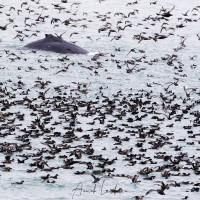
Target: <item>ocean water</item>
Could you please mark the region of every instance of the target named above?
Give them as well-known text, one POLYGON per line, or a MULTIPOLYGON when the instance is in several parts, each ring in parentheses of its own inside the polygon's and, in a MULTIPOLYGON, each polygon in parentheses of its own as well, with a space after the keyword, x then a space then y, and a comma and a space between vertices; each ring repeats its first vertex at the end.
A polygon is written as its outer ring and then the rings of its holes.
POLYGON ((192 192, 192 188, 200 188, 193 185, 199 182, 199 177, 192 168, 192 163, 199 162, 199 126, 193 126, 196 118, 194 114, 199 111, 199 85, 200 79, 199 62, 199 35, 200 4, 198 0, 189 1, 167 0, 150 1, 146 0, 129 1, 107 0, 62 1, 45 0, 35 1, 15 0, 0 0, 0 15, 1 19, 0 30, 0 90, 1 100, 0 107, 3 115, 0 122, 1 129, 0 148, 0 164, 12 168, 10 172, 5 172, 4 167, 0 167, 0 187, 1 199, 18 200, 61 200, 76 199, 80 200, 107 199, 118 199, 122 200, 135 199, 135 196, 144 196, 144 199, 168 199, 178 200, 187 197, 196 200, 200 196, 198 191, 192 192), (56 146, 61 147, 66 138, 60 137, 52 137, 53 133, 60 132, 62 136, 68 131, 72 118, 69 111, 59 112, 55 107, 54 102, 68 105, 70 110, 74 112, 74 106, 79 106, 74 128, 77 138, 70 143, 69 149, 62 149, 60 153, 56 154, 54 159, 47 160, 48 152, 42 154, 42 159, 48 162, 47 169, 64 165, 63 159, 60 154, 77 160, 75 156, 70 154, 75 149, 86 151, 81 145, 91 144, 94 149, 94 155, 101 155, 105 158, 118 159, 111 165, 106 165, 106 168, 115 169, 111 177, 107 177, 108 173, 94 176, 101 178, 99 182, 93 184, 92 170, 87 168, 85 162, 92 162, 95 170, 102 169, 96 166, 100 161, 90 159, 87 154, 83 153, 79 164, 74 164, 72 169, 55 169, 49 172, 38 168, 35 173, 27 173, 26 170, 36 168, 30 166, 38 156, 34 156, 37 152, 49 150, 53 145, 48 146, 44 143, 51 137, 56 146), (73 42, 89 51, 89 55, 65 55, 49 52, 27 50, 23 48, 27 43, 44 38, 45 34, 61 35, 67 41, 73 42), (181 152, 185 154, 179 164, 181 170, 175 171, 169 168, 157 173, 157 167, 172 163, 154 157, 159 154, 172 155, 172 160, 181 155, 181 152), (46 133, 36 127, 42 135, 38 137, 32 137, 35 133, 31 123, 42 116, 42 110, 51 112, 51 120, 44 126, 51 131, 46 133), (16 142, 19 145, 29 143, 17 140, 18 136, 24 135, 23 128, 30 130, 29 140, 31 149, 11 153, 9 149, 5 150, 8 144, 14 148, 16 142), (136 144, 142 140, 139 136, 139 126, 147 127, 143 132, 148 132, 154 124, 160 126, 154 137, 147 137, 142 143, 146 152, 140 151, 136 144), (131 154, 146 154, 140 158, 136 159, 136 164, 132 166, 125 160, 126 156, 118 153, 119 149, 125 150, 133 148, 131 154), (137 97, 144 101, 150 101, 149 105, 138 107, 139 114, 134 114, 129 110, 130 102, 133 106, 137 97), (159 189, 162 181, 170 187, 164 191, 166 195, 161 195, 154 191, 149 194, 145 195, 150 189, 159 189), (90 109, 102 111, 88 116, 83 116, 87 111, 84 103, 95 102, 90 109), (150 142, 160 140, 165 138, 166 145, 152 150, 150 142), (140 117, 145 114, 141 108, 154 107, 154 112, 148 114, 141 120, 136 120, 136 115, 140 117), (40 178, 48 174, 52 176, 59 174, 57 179, 49 178, 56 183, 48 183, 40 178), (129 137, 130 141, 123 141, 121 145, 116 145, 113 137, 119 136, 123 138, 129 137), (108 132, 107 137, 95 138, 95 133, 97 129, 108 132), (150 168, 154 171, 145 176, 138 173, 146 167, 150 168), (19 103, 27 97, 37 109, 33 111, 28 103, 19 103), (131 178, 119 177, 123 175, 130 177, 139 174, 138 183, 132 183, 131 178), (115 101, 112 114, 109 114, 108 100, 115 101), (181 106, 170 119, 169 114, 175 105, 181 106), (171 175, 167 178, 162 176, 163 171, 168 171, 172 174, 180 173, 180 176, 171 175), (24 163, 18 163, 17 159, 23 160, 22 154, 27 154, 28 158, 24 163), (105 122, 101 124, 97 118, 105 113, 105 122), (5 163, 5 155, 11 155, 12 163, 5 163), (167 12, 173 15, 169 17, 162 18, 162 14, 167 12), (88 134, 92 141, 87 141, 81 137, 88 134), (175 116, 183 114, 183 110, 187 110, 179 121, 175 116), (75 175, 75 171, 87 171, 82 175, 75 175), (180 183, 181 187, 173 187, 174 181, 180 183), (143 179, 151 176, 156 176, 152 181, 143 179), (40 97, 40 92, 45 93, 45 100, 40 97), (165 119, 162 121, 155 120, 153 116, 165 119), (6 100, 12 104, 5 109, 6 100), (118 190, 120 187, 122 192, 112 192, 112 189, 118 190), (150 164, 149 157, 153 160, 156 164, 150 164), (133 122, 127 122, 128 118, 134 118, 133 122), (23 180, 24 184, 12 184, 23 180), (175 94, 175 99, 168 103, 167 99, 172 99, 175 94), (181 147, 181 151, 176 151, 176 146, 181 147), (24 120, 17 116, 24 114, 24 120), (122 115, 120 120, 114 115, 122 115), (124 117, 122 110, 127 111, 124 117), (53 122, 61 122, 55 126, 53 122), (7 24, 6 30, 1 29, 7 24), (59 97, 64 98, 59 103, 59 97), (82 133, 76 130, 82 128, 82 133), (147 161, 146 165, 140 161, 147 161), (187 177, 183 174, 191 173, 187 177), (135 134, 128 132, 133 130, 135 134), (178 141, 185 138, 185 141, 178 141), (89 124, 95 122, 93 126, 89 124))

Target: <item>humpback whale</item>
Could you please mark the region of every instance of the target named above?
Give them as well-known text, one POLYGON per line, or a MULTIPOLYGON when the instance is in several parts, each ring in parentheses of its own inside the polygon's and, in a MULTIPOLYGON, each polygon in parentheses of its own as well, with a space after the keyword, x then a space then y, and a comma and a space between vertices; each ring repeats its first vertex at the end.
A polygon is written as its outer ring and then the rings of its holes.
POLYGON ((89 53, 88 51, 72 43, 68 42, 64 40, 60 37, 53 36, 52 34, 45 34, 45 38, 37 41, 35 41, 26 45, 25 48, 35 49, 37 50, 50 51, 58 53, 67 54, 67 53, 76 54, 85 54, 89 53))

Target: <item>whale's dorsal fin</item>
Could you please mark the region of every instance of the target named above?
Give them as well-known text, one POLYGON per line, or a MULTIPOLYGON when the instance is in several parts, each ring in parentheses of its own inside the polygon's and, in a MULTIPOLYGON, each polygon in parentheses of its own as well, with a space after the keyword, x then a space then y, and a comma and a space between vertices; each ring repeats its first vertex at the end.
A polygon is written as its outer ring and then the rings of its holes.
POLYGON ((48 38, 52 38, 55 37, 51 34, 45 34, 45 37, 48 38))
POLYGON ((46 43, 47 42, 63 42, 63 40, 62 39, 51 34, 45 34, 46 43))

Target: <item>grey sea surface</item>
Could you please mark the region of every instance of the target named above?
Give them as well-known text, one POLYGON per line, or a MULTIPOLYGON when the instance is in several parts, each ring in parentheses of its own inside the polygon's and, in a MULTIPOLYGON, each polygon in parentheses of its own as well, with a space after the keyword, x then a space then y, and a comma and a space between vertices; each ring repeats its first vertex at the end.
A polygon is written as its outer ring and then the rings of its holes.
POLYGON ((159 0, 155 1, 141 0, 134 1, 120 0, 81 0, 77 1, 43 0, 38 1, 12 0, 0 0, 0 8, 1 28, 7 24, 6 30, 0 29, 0 106, 2 117, 0 117, 0 165, 5 165, 0 167, 0 199, 13 200, 67 200, 71 199, 84 200, 104 199, 123 200, 135 199, 135 196, 144 196, 143 200, 179 200, 184 199, 195 200, 199 199, 199 187, 194 185, 200 182, 198 172, 193 169, 192 162, 200 166, 199 140, 199 126, 194 126, 200 108, 199 104, 200 94, 200 58, 199 54, 200 40, 198 36, 200 32, 200 0, 159 0), (29 43, 44 38, 46 34, 61 35, 64 40, 75 43, 90 52, 88 55, 64 55, 51 52, 29 50, 22 48, 29 43), (111 160, 117 158, 112 165, 106 165, 105 168, 114 169, 109 178, 108 173, 94 176, 101 178, 97 183, 93 183, 92 170, 87 168, 86 162, 91 162, 95 170, 101 170, 97 165, 100 161, 91 159, 84 152, 81 159, 77 159, 72 152, 76 149, 86 151, 82 146, 92 144, 94 155, 100 155, 111 160), (71 143, 67 143, 70 147, 62 150, 58 154, 49 153, 50 149, 56 146, 61 147, 67 139, 63 137, 52 137, 53 133, 60 132, 62 136, 68 131, 65 127, 70 127, 70 122, 75 123, 73 127, 76 138, 71 143), (40 118, 42 124, 51 131, 47 133, 37 127, 40 137, 30 137, 35 134, 31 124, 40 118), (72 158, 81 162, 73 165, 74 169, 63 169, 64 159, 59 155, 66 155, 68 159, 72 158), (69 104, 68 109, 73 113, 79 112, 74 122, 69 111, 59 112, 52 104, 69 104), (51 171, 44 170, 30 165, 37 159, 45 160, 48 164, 45 169, 60 167, 51 171), (130 150, 130 154, 136 154, 136 164, 131 166, 125 154, 118 154, 120 150, 130 150), (91 106, 91 113, 94 108, 101 110, 93 115, 83 116, 87 111, 84 102, 99 102, 91 106), (171 166, 172 162, 156 158, 156 155, 170 155, 173 161, 181 157, 180 162, 171 166), (160 189, 162 181, 170 187, 164 191, 165 195, 161 195, 155 191, 145 194, 152 189, 160 189), (48 174, 52 176, 59 174, 57 179, 50 178, 56 183, 48 183, 40 178, 48 174), (157 126, 154 136, 149 135, 145 139, 139 136, 140 131, 146 133, 157 126), (28 141, 22 142, 16 138, 25 134, 24 129, 29 130, 28 141), (118 146, 112 137, 131 138, 118 146), (12 150, 16 145, 29 144, 21 152, 12 150), (143 108, 149 107, 149 112, 153 106, 153 111, 140 120, 137 119, 144 115, 143 108), (163 146, 154 149, 151 142, 158 142, 163 138, 163 146), (42 110, 50 113, 50 121, 45 123, 42 110), (94 137, 97 130, 105 131, 108 136, 94 137), (139 98, 143 102, 150 101, 149 105, 139 106, 135 104, 139 98), (128 109, 135 105, 139 111, 136 115, 128 109), (152 169, 150 173, 144 175, 140 173, 143 168, 152 169), (24 163, 18 163, 17 159, 23 160, 23 153, 29 157, 24 163), (5 163, 5 155, 11 155, 11 163, 5 163), (139 175, 137 183, 133 183, 131 178, 135 175, 139 175), (97 119, 104 114, 106 116, 103 124, 97 119), (26 170, 37 168, 36 172, 27 174, 26 170), (90 141, 80 138, 84 135, 90 135, 90 141), (163 171, 158 171, 159 166, 168 165, 163 171), (77 171, 86 171, 84 175, 75 175, 77 171), (162 174, 167 170, 172 174, 166 177, 162 174), (48 139, 55 140, 53 144, 47 145, 48 139), (163 17, 162 13, 171 13, 170 17, 163 17), (55 155, 54 159, 44 158, 50 155, 55 155), (5 167, 13 168, 9 172, 5 171, 5 167), (172 112, 172 106, 180 108, 172 112), (142 149, 136 145, 143 142, 142 149), (153 181, 144 179, 152 176, 153 181), (6 102, 11 103, 6 110, 6 102), (37 152, 47 152, 37 156, 37 152), (23 180, 24 184, 14 184, 23 180), (152 116, 164 119, 159 121, 152 116), (126 110, 126 115, 122 114, 122 110, 126 110), (21 121, 19 115, 25 115, 21 121), (53 125, 56 121, 62 124, 53 125), (174 186, 176 181, 180 186, 174 186), (32 109, 33 104, 37 110, 32 109), (74 110, 77 105, 79 110, 74 110), (121 114, 121 118, 115 117, 121 114), (127 120, 131 118, 132 122, 127 120))

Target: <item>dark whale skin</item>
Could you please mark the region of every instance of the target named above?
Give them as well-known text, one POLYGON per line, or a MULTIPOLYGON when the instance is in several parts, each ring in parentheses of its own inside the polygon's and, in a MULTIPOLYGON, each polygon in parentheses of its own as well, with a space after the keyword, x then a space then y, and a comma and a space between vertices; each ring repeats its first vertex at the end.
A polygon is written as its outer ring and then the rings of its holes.
POLYGON ((37 50, 50 51, 63 54, 86 54, 90 53, 86 50, 72 43, 66 41, 59 37, 56 37, 50 34, 45 34, 45 38, 28 44, 24 47, 26 48, 35 49, 37 50))

